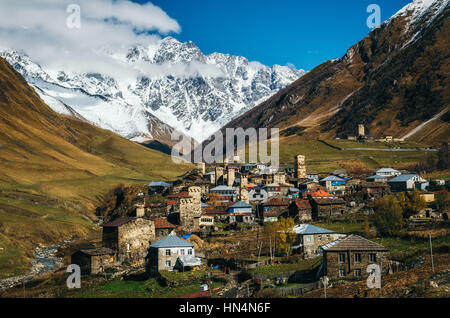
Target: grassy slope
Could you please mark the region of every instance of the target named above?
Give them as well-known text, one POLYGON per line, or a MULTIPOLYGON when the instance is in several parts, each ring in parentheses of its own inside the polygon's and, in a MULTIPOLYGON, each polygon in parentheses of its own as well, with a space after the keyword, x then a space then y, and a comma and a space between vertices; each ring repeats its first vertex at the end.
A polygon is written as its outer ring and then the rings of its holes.
POLYGON ((151 180, 162 179, 173 179, 187 171, 191 166, 174 164, 169 156, 131 142, 109 131, 95 127, 90 124, 56 114, 45 104, 19 74, 12 69, 4 60, 0 58, 0 278, 23 272, 27 267, 26 257, 31 256, 30 249, 40 243, 52 243, 71 236, 84 236, 95 230, 89 219, 95 219, 93 212, 101 196, 118 184, 126 184, 145 183, 151 180))

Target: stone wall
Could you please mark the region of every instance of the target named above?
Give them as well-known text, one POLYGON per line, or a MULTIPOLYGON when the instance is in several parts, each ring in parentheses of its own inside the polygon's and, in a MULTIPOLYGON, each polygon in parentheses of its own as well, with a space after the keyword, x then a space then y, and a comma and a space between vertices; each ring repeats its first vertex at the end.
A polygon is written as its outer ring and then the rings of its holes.
POLYGON ((305 156, 301 155, 297 155, 295 158, 295 177, 298 178, 306 178, 306 169, 305 156))
POLYGON ((324 252, 324 260, 326 268, 326 274, 330 279, 339 278, 339 270, 341 269, 345 270, 345 277, 355 277, 355 270, 360 269, 361 274, 360 279, 365 279, 370 275, 366 271, 368 265, 371 264, 369 257, 369 254, 373 253, 376 254, 376 264, 380 265, 381 256, 383 256, 382 265, 383 269, 382 270, 383 275, 387 273, 389 268, 389 261, 386 256, 387 256, 387 252, 361 251, 352 251, 332 252, 324 252), (339 254, 341 253, 345 254, 345 262, 341 263, 339 260, 339 254), (357 253, 361 254, 361 262, 355 262, 355 254, 357 253))
POLYGON ((248 176, 244 174, 241 174, 240 189, 240 200, 246 203, 249 203, 249 199, 248 184, 248 176))

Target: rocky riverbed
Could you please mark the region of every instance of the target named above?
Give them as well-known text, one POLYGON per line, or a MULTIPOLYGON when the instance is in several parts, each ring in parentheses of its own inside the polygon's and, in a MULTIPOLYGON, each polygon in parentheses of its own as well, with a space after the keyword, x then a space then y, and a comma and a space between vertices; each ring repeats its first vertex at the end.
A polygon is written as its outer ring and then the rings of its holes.
POLYGON ((32 280, 33 279, 45 274, 53 271, 63 266, 64 264, 63 259, 56 256, 59 247, 69 242, 70 241, 65 241, 59 244, 48 246, 40 246, 35 249, 34 254, 34 258, 31 262, 31 269, 28 274, 19 276, 11 277, 1 280, 0 281, 0 291, 2 291, 32 280))

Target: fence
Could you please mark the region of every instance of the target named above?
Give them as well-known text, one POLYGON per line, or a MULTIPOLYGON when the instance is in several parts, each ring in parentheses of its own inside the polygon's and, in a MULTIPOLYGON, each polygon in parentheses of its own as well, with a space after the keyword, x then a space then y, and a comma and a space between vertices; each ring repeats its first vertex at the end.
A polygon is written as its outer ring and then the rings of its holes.
POLYGON ((280 288, 276 288, 275 290, 278 296, 282 297, 291 296, 300 296, 307 292, 320 288, 320 284, 319 282, 315 282, 313 283, 305 284, 301 286, 297 286, 280 288))

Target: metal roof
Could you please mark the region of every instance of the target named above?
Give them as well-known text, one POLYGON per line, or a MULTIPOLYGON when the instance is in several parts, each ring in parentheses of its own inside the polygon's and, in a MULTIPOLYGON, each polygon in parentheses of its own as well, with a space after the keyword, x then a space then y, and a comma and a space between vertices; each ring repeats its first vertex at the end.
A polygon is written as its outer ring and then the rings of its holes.
POLYGON ((399 176, 393 178, 387 182, 405 182, 419 175, 413 174, 404 174, 399 176))
POLYGON ((174 235, 169 235, 151 245, 150 247, 159 248, 163 248, 182 247, 194 247, 194 245, 185 240, 182 239, 174 235))
POLYGON ((299 224, 301 225, 296 225, 293 230, 296 233, 302 235, 321 234, 326 234, 335 233, 337 232, 333 231, 323 228, 309 224, 299 224))
POLYGON ((218 185, 220 186, 217 186, 211 189, 211 191, 223 191, 227 190, 229 191, 236 190, 232 187, 231 187, 223 185, 218 185))
POLYGON ((229 207, 230 208, 252 208, 252 206, 251 205, 246 203, 242 201, 239 201, 229 207))
POLYGON ((378 173, 399 173, 399 171, 395 169, 391 168, 380 168, 380 169, 375 172, 378 173))
POLYGON ((171 185, 163 181, 152 181, 149 185, 149 187, 170 187, 171 185))
POLYGON ((325 178, 319 181, 345 181, 345 180, 339 177, 333 175, 329 175, 331 176, 328 176, 325 178))

